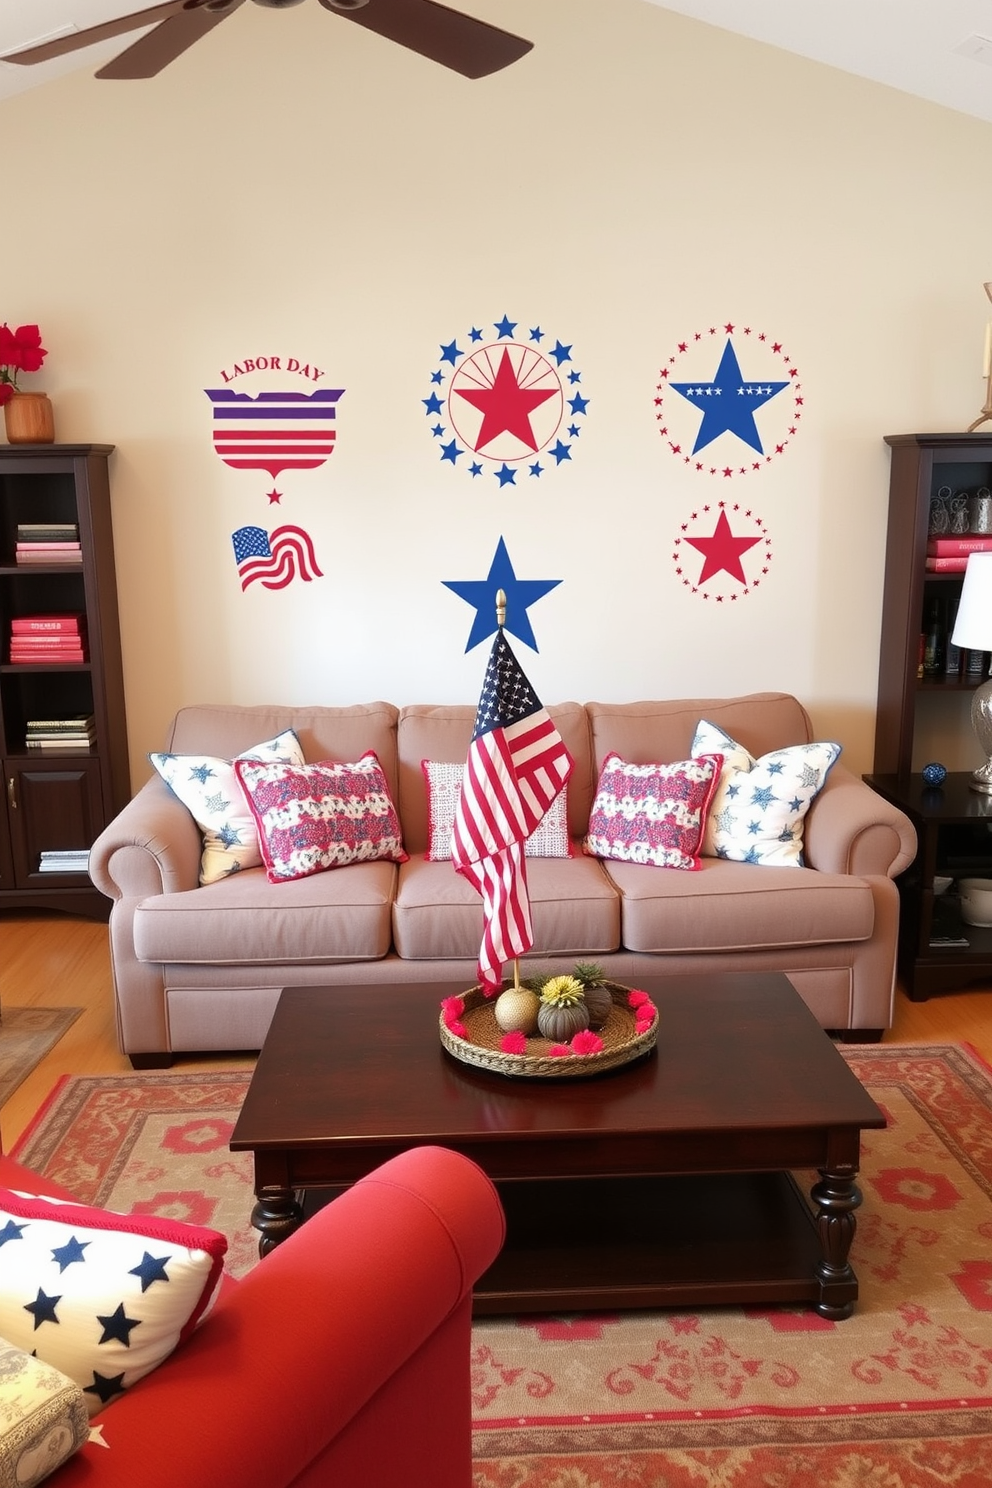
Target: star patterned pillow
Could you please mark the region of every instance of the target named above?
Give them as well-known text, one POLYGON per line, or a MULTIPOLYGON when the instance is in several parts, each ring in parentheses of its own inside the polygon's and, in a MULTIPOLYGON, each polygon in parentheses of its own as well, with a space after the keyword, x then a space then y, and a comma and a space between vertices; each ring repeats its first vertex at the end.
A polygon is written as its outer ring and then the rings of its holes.
MULTIPOLYGON (((239 785, 232 761, 212 756, 153 753, 148 756, 152 765, 177 797, 183 802, 199 826, 203 840, 199 881, 201 885, 213 883, 241 869, 261 866, 262 860, 255 821, 239 785)), ((246 751, 237 758, 304 765, 304 755, 296 733, 291 729, 246 751)))
POLYGON ((803 866, 803 819, 841 752, 840 744, 829 742, 812 743, 775 750, 757 759, 719 727, 701 719, 690 750, 694 758, 719 752, 725 759, 706 825, 702 855, 769 866, 803 866))
POLYGON ((92 1416, 158 1366, 206 1315, 215 1297, 228 1244, 225 1236, 209 1229, 151 1215, 126 1215, 0 1188, 0 1336, 58 1370, 80 1385, 92 1416))

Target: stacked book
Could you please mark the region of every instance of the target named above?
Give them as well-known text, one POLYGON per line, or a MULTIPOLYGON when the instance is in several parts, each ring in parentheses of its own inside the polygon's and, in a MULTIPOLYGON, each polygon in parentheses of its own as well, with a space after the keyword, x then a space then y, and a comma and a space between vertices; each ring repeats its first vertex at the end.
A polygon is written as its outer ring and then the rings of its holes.
POLYGON ((10 661, 14 664, 52 664, 81 663, 87 660, 86 616, 81 612, 13 616, 10 623, 10 661))
POLYGON ((57 565, 62 564, 79 565, 81 561, 81 551, 78 524, 70 522, 62 523, 33 523, 24 522, 16 524, 15 559, 16 564, 57 565))
POLYGON ((39 871, 53 873, 86 872, 88 867, 89 849, 70 849, 68 850, 45 850, 40 853, 39 871))
POLYGON ((927 542, 925 568, 927 572, 944 573, 963 573, 967 566, 968 557, 971 553, 992 551, 992 537, 975 537, 932 538, 927 542))
POLYGON ((51 719, 27 719, 25 734, 25 742, 28 750, 42 750, 47 751, 60 750, 71 753, 78 753, 90 751, 95 743, 95 721, 92 714, 80 714, 51 719))

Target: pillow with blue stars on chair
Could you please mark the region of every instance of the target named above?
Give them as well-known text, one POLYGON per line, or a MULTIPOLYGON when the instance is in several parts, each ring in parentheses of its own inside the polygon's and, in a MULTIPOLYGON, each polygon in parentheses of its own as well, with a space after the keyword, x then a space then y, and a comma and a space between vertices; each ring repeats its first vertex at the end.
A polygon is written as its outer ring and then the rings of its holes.
POLYGON ((703 719, 699 722, 690 751, 695 759, 718 751, 725 758, 708 818, 702 850, 703 855, 768 866, 803 866, 803 819, 841 752, 841 745, 827 741, 778 749, 756 759, 719 727, 703 719))
POLYGON ((80 1386, 92 1416, 158 1366, 210 1311, 221 1276, 228 1241, 220 1232, 158 1216, 118 1213, 0 1188, 0 1336, 69 1377, 80 1386))
MULTIPOLYGON (((199 827, 203 841, 199 882, 201 886, 216 882, 241 869, 261 866, 262 859, 256 825, 238 782, 232 761, 211 756, 153 753, 148 756, 153 766, 172 791, 188 809, 199 827)), ((285 763, 302 766, 305 758, 297 735, 290 729, 245 751, 238 759, 285 763)))

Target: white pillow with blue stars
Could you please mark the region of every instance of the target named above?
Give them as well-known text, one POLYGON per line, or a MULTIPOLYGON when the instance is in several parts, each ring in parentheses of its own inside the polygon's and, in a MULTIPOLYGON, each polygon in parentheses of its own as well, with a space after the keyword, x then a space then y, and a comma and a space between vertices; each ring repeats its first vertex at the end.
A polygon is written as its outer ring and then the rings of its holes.
MULTIPOLYGON (((204 885, 216 882, 242 869, 261 866, 262 860, 256 824, 240 786, 231 760, 211 756, 151 753, 149 760, 161 777, 191 813, 200 829, 203 841, 199 882, 204 885)), ((245 751, 236 758, 304 765, 305 759, 297 734, 291 729, 245 751)))
POLYGON ((803 866, 803 819, 842 750, 838 743, 820 742, 778 749, 756 759, 720 727, 701 719, 691 746, 692 758, 715 753, 723 754, 724 762, 708 816, 702 851, 703 855, 767 866, 803 866))
POLYGON ((211 1308, 221 1276, 228 1241, 220 1232, 154 1215, 122 1214, 0 1188, 0 1336, 63 1373, 81 1387, 91 1417, 157 1367, 197 1325, 211 1308))

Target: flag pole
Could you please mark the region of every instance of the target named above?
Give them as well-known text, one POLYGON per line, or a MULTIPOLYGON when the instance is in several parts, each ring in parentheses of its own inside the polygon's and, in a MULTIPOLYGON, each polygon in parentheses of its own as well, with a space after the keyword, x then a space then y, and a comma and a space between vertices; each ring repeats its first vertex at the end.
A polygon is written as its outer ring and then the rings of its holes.
MULTIPOLYGON (((495 597, 497 625, 500 631, 504 628, 505 622, 507 601, 505 592, 501 587, 497 592, 495 597)), ((518 958, 514 957, 513 965, 514 975, 514 991, 520 991, 519 964, 518 958)))

